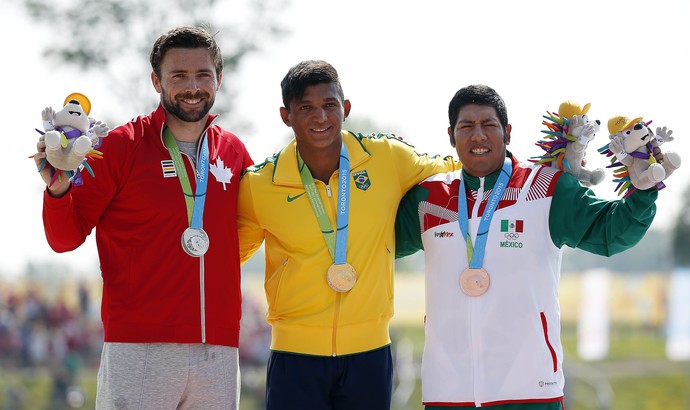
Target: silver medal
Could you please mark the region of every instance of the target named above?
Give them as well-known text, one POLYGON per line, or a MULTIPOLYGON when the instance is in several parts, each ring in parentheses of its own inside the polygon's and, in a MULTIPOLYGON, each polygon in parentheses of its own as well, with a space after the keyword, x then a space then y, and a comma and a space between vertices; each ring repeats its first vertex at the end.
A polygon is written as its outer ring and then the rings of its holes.
POLYGON ((181 239, 182 247, 187 254, 194 257, 199 257, 203 255, 207 252, 209 245, 209 238, 203 229, 190 227, 184 231, 181 239))

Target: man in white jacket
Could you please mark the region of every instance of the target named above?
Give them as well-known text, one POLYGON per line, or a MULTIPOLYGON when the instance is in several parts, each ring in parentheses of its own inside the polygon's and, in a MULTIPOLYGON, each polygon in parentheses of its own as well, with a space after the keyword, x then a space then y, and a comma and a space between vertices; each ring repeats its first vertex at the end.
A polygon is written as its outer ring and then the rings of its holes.
POLYGON ((426 291, 425 344, 422 367, 423 402, 428 409, 472 408, 490 406, 492 410, 562 410, 564 381, 558 294, 562 249, 565 245, 608 256, 631 247, 643 237, 655 215, 656 189, 636 191, 625 199, 609 201, 599 199, 571 175, 550 167, 523 165, 507 149, 512 131, 503 99, 492 89, 481 84, 461 88, 450 101, 448 134, 462 164, 462 170, 433 175, 410 190, 401 202, 396 223, 396 257, 404 256, 425 249, 426 291))

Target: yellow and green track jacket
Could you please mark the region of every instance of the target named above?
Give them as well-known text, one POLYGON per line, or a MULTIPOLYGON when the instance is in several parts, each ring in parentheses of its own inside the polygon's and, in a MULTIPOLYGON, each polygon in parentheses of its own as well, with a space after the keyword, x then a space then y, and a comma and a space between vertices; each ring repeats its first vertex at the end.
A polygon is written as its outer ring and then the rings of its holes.
MULTIPOLYGON (((338 293, 328 286, 326 274, 333 261, 299 174, 296 153, 297 146, 294 139, 280 152, 259 165, 248 168, 241 179, 238 209, 238 222, 241 261, 245 262, 265 242, 265 289, 268 305, 267 320, 272 327, 272 350, 306 355, 333 356, 353 354, 377 349, 390 343, 388 325, 393 313, 393 281, 395 250, 394 224, 399 201, 409 189, 432 174, 450 171, 460 166, 450 158, 431 157, 416 153, 412 147, 399 140, 386 135, 365 136, 344 131, 343 136, 350 158, 351 172, 347 260, 356 270, 357 280, 353 289, 346 293, 338 293)), ((314 181, 332 223, 335 227, 338 189, 336 170, 331 177, 328 185, 318 180, 314 181)))

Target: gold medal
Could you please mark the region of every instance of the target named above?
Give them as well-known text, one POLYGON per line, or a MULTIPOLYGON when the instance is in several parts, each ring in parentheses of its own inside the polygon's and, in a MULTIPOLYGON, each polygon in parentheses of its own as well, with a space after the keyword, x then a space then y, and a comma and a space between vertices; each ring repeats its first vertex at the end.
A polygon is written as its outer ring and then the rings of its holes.
POLYGON ((461 289, 466 295, 474 297, 481 296, 488 290, 490 283, 490 278, 488 272, 482 268, 467 268, 460 274, 460 285, 461 289))
POLYGON ((354 267, 346 262, 342 264, 334 264, 330 266, 327 272, 327 280, 330 287, 337 292, 347 292, 354 287, 356 280, 356 273, 354 267))

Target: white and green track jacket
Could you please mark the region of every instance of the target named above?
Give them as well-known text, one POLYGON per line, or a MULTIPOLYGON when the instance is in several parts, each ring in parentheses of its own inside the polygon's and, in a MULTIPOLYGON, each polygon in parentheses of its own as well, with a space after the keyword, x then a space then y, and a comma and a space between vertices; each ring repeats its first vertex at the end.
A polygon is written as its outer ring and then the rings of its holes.
POLYGON ((490 284, 485 294, 473 297, 462 293, 459 274, 468 267, 467 247, 458 225, 458 196, 460 178, 465 178, 467 203, 470 235, 474 244, 478 225, 500 171, 483 178, 472 177, 460 171, 433 175, 411 190, 401 203, 396 224, 397 254, 403 256, 425 249, 426 310, 425 337, 422 370, 423 401, 426 405, 447 406, 484 406, 492 404, 543 403, 562 400, 564 383, 558 291, 563 246, 577 247, 600 255, 608 256, 631 247, 643 237, 655 214, 656 190, 636 191, 626 199, 607 201, 595 198, 592 191, 580 185, 572 175, 547 167, 522 165, 513 157, 513 170, 509 183, 492 218, 487 237, 483 266, 490 275, 490 284))

